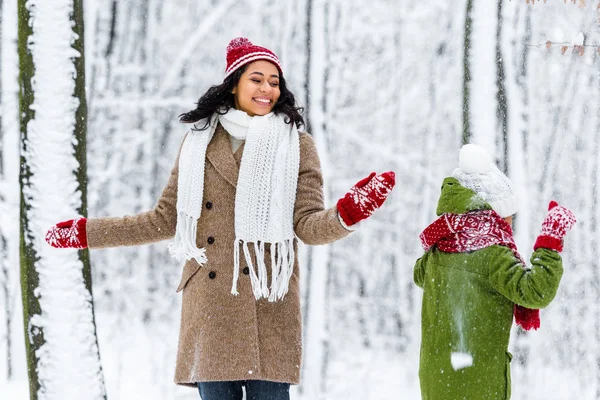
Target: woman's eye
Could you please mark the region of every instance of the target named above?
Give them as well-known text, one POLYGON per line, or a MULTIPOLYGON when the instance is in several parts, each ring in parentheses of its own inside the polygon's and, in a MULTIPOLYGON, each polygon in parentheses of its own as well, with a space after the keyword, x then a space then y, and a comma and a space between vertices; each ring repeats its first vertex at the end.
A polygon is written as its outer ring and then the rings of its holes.
POLYGON ((271 85, 273 87, 278 87, 279 85, 279 83, 277 82, 272 82, 271 85))
POLYGON ((260 83, 260 80, 256 79, 251 79, 252 81, 256 83, 260 83))

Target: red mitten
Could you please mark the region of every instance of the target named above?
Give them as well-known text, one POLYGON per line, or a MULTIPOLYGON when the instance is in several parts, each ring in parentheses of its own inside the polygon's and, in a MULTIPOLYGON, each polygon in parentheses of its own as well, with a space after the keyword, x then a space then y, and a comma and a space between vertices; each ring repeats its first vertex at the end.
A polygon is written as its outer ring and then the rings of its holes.
POLYGON ((337 204, 337 208, 341 218, 347 226, 353 225, 367 218, 377 209, 382 205, 393 188, 395 184, 395 176, 394 172, 390 171, 378 175, 374 172, 354 185, 346 195, 338 200, 337 204))
POLYGON ((576 222, 576 218, 572 212, 563 206, 559 206, 557 202, 551 201, 549 204, 549 211, 542 224, 541 232, 536 241, 533 249, 544 248, 555 250, 561 252, 563 248, 563 239, 567 232, 573 227, 576 222))
POLYGON ((61 248, 79 248, 77 249, 87 248, 86 218, 79 218, 77 219, 60 222, 48 230, 45 239, 52 247, 61 248))

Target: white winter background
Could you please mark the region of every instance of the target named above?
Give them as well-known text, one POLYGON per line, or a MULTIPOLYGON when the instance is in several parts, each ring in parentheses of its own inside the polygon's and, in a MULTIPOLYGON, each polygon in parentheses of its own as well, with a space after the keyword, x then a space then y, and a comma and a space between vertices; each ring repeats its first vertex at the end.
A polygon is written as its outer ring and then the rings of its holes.
MULTIPOLYGON (((465 130, 469 140, 484 145, 515 183, 520 195, 520 210, 515 221, 517 244, 527 258, 550 199, 555 199, 573 210, 579 222, 567 238, 564 256, 565 273, 556 300, 542 312, 541 330, 526 334, 514 328, 511 339, 513 400, 600 399, 600 250, 598 194, 600 171, 600 1, 552 1, 529 4, 524 0, 433 0, 425 2, 386 0, 132 0, 84 0, 88 108, 88 196, 90 217, 134 214, 153 207, 167 179, 186 128, 177 122, 177 114, 190 110, 201 93, 222 80, 225 48, 229 40, 240 35, 274 50, 282 60, 289 85, 306 112, 322 160, 328 204, 332 205, 352 184, 372 171, 395 170, 398 186, 383 209, 348 238, 326 247, 301 247, 305 355, 302 386, 293 388, 292 399, 419 399, 420 290, 412 283, 412 266, 422 252, 417 235, 433 218, 441 180, 454 169, 465 130), (572 47, 581 31, 587 46, 582 56, 572 47), (559 43, 546 49, 546 40, 559 43), (470 49, 465 59, 465 39, 470 49)), ((108 399, 198 399, 197 391, 172 384, 179 323, 179 295, 175 293, 182 267, 168 256, 165 242, 149 246, 92 251, 93 292, 100 352, 108 399)), ((0 0, 1 25, 0 48, 0 252, 0 400, 28 399, 19 280, 19 143, 17 25, 16 0, 0 0)))

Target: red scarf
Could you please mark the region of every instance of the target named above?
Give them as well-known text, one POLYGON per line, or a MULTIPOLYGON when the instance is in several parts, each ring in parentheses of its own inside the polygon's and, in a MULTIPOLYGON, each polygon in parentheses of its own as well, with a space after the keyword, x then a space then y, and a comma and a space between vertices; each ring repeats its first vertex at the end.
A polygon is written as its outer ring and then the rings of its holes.
MULTIPOLYGON (((513 236, 512 229, 508 223, 493 210, 482 210, 459 214, 444 214, 427 227, 420 235, 421 242, 425 252, 435 246, 443 252, 462 253, 482 249, 494 245, 501 245, 509 247, 513 252, 516 258, 525 266, 525 262, 519 254, 513 236)), ((540 325, 539 309, 527 309, 515 303, 514 314, 516 323, 526 330, 538 329, 540 325)))

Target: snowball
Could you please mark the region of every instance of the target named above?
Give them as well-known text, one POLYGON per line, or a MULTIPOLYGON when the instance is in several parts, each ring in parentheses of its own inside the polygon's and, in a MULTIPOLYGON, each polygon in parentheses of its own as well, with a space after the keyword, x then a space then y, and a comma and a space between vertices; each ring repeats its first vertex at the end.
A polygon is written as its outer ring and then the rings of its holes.
POLYGON ((584 35, 582 32, 579 32, 573 40, 572 43, 575 46, 582 46, 584 43, 585 36, 584 35))
POLYGON ((462 352, 452 352, 451 357, 451 362, 452 366, 455 371, 472 366, 473 364, 473 358, 470 354, 462 352))
POLYGON ((466 144, 461 149, 459 153, 459 168, 465 173, 485 173, 491 168, 492 164, 491 156, 480 146, 473 144, 466 144))

